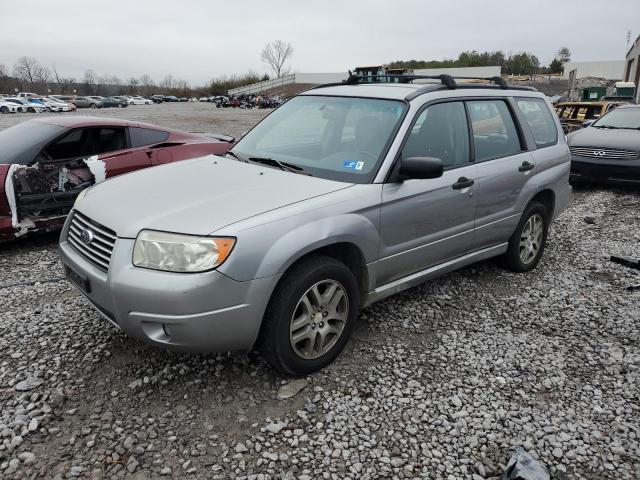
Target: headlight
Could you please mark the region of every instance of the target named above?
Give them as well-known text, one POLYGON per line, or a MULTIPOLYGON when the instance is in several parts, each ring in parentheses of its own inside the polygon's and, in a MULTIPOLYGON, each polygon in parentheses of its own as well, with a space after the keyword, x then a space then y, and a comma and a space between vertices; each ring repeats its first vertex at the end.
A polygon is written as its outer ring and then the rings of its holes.
POLYGON ((88 188, 81 191, 76 198, 74 205, 74 209, 78 204, 85 196, 87 192, 88 188))
POLYGON ((222 264, 230 254, 236 242, 235 238, 225 237, 204 237, 178 234, 149 230, 142 230, 136 240, 133 255, 133 264, 138 267, 173 272, 188 273, 201 272, 214 269, 222 264))

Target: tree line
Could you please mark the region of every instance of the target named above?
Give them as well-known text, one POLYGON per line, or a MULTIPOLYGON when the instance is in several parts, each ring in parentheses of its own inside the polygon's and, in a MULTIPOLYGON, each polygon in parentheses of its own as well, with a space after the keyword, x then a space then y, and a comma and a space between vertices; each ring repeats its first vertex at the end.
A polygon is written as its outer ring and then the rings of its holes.
POLYGON ((171 75, 166 75, 160 82, 155 82, 149 74, 144 74, 138 77, 133 76, 123 80, 114 75, 97 73, 92 69, 85 70, 83 78, 79 79, 61 74, 55 65, 48 67, 40 63, 33 57, 24 56, 18 59, 11 70, 5 64, 0 64, 0 93, 11 93, 17 91, 27 91, 44 95, 51 94, 58 94, 99 95, 103 96, 116 95, 150 95, 157 93, 173 95, 181 97, 190 96, 202 89, 193 89, 187 80, 175 78, 171 75))
POLYGON ((546 74, 561 74, 564 64, 572 59, 568 47, 561 47, 548 66, 541 66, 539 59, 536 55, 530 52, 522 52, 506 55, 501 50, 493 51, 479 52, 475 50, 461 52, 456 59, 432 60, 419 60, 397 61, 392 62, 390 66, 397 68, 419 69, 434 68, 472 67, 489 66, 500 66, 502 74, 521 75, 546 74))

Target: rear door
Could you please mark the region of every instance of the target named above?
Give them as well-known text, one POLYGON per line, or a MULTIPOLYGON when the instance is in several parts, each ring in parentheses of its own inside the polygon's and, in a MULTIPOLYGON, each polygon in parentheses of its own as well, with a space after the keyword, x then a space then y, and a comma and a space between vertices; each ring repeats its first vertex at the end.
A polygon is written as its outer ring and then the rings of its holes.
POLYGON ((526 142, 520 126, 514 118, 515 107, 507 98, 491 98, 466 101, 473 139, 473 156, 478 169, 479 181, 478 201, 475 218, 475 228, 474 249, 478 250, 496 245, 508 241, 519 221, 521 213, 518 209, 518 200, 523 189, 535 171, 535 162, 531 153, 526 150, 526 142))
POLYGON ((472 244, 475 212, 477 197, 477 167, 471 163, 468 125, 463 101, 453 101, 431 104, 418 114, 400 155, 404 158, 426 156, 441 158, 445 167, 444 176, 434 179, 413 179, 395 183, 388 183, 383 186, 381 213, 381 258, 376 267, 377 284, 381 285, 465 254, 472 244))

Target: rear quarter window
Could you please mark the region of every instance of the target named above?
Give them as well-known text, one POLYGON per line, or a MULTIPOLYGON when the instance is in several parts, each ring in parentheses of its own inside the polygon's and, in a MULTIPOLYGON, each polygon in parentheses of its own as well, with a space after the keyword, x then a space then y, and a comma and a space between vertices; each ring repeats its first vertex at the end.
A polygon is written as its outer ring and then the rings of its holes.
POLYGON ((542 148, 557 144, 558 138, 557 128, 552 114, 549 109, 545 101, 541 99, 531 98, 516 98, 517 104, 532 132, 534 139, 538 148, 542 148))
POLYGON ((164 131, 144 128, 136 127, 130 127, 129 130, 130 134, 131 146, 132 148, 161 143, 165 141, 169 138, 169 133, 164 131))

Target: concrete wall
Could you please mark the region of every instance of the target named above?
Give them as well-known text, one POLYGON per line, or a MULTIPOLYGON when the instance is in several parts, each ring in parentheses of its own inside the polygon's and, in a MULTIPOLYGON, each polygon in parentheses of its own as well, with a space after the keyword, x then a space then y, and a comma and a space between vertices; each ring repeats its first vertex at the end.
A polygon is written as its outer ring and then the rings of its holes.
POLYGON ((569 62, 564 65, 563 78, 569 78, 571 70, 577 70, 576 75, 576 79, 588 77, 603 78, 609 80, 621 80, 624 78, 625 60, 615 60, 613 61, 600 61, 578 62, 569 62))
POLYGON ((636 83, 636 101, 640 103, 640 87, 639 83, 636 79, 638 75, 638 69, 640 69, 640 35, 631 47, 626 56, 624 81, 627 81, 636 83))

